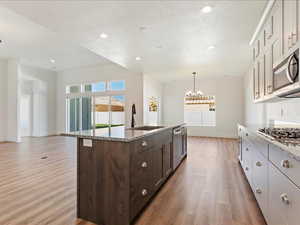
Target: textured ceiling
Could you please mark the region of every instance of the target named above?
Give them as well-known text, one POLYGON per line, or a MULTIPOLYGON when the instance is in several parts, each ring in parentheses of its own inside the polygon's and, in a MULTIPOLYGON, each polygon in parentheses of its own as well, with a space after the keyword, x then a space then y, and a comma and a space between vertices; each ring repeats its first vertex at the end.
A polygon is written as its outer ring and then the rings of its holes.
MULTIPOLYGON (((4 6, 25 18, 27 23, 32 23, 32 30, 21 38, 33 39, 38 38, 44 32, 49 33, 50 40, 53 34, 53 41, 45 43, 41 39, 40 48, 41 56, 45 52, 46 58, 51 56, 50 50, 58 52, 64 48, 64 42, 71 46, 61 53, 63 65, 65 57, 71 56, 74 61, 81 61, 81 56, 92 64, 96 61, 105 62, 104 57, 131 70, 145 73, 164 81, 179 79, 190 76, 192 71, 196 71, 202 76, 243 75, 250 62, 250 49, 248 44, 262 13, 267 1, 263 0, 236 0, 234 1, 6 1, 1 1, 0 5, 4 6), (206 5, 214 7, 211 13, 205 14, 200 10, 206 5), (109 35, 107 39, 102 39, 98 36, 103 32, 109 35), (134 60, 137 56, 142 57, 141 61, 134 60), (211 50, 207 48, 212 45, 216 48, 211 50), (33 28, 35 23, 37 31, 33 28)), ((61 68, 70 67, 61 65, 61 68)), ((56 60, 58 64, 61 60, 56 60)))

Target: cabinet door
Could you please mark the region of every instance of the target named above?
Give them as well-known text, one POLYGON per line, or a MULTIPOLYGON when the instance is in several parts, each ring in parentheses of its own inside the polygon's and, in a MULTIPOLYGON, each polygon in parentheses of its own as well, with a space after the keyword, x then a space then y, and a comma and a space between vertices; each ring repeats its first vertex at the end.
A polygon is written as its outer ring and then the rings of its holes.
POLYGON ((163 145, 162 145, 154 148, 152 152, 153 164, 152 173, 153 177, 152 178, 154 191, 158 189, 161 185, 164 179, 163 160, 163 149, 164 149, 163 145))
POLYGON ((243 138, 242 152, 243 158, 243 168, 248 181, 251 187, 253 188, 252 175, 252 153, 253 149, 251 148, 249 144, 245 138, 243 138))
POLYGON ((172 171, 172 164, 171 149, 172 143, 166 143, 165 145, 164 143, 163 150, 163 165, 164 177, 167 178, 170 174, 172 171))
POLYGON ((292 48, 296 43, 298 39, 297 30, 297 0, 283 0, 283 13, 284 17, 283 18, 284 24, 283 28, 284 46, 284 54, 288 53, 290 48, 292 48))
POLYGON ((275 167, 270 164, 269 167, 269 182, 268 187, 269 185, 269 195, 268 200, 269 204, 269 210, 268 225, 288 225, 287 221, 287 208, 285 204, 283 203, 281 198, 286 192, 287 191, 286 186, 287 178, 283 177, 285 176, 279 172, 275 167))
POLYGON ((255 100, 259 98, 259 87, 258 72, 257 61, 252 69, 253 85, 253 96, 254 100, 255 100))
POLYGON ((254 79, 255 95, 255 99, 259 99, 260 97, 260 63, 258 60, 255 65, 254 74, 254 79))
POLYGON ((268 223, 270 225, 298 225, 299 223, 300 194, 300 189, 296 186, 285 176, 275 167, 270 165, 269 168, 269 194, 270 192, 269 199, 269 213, 270 215, 268 223))
POLYGON ((185 126, 183 129, 183 151, 184 157, 187 153, 187 129, 185 126))
POLYGON ((300 200, 300 189, 296 187, 296 186, 289 182, 289 190, 287 194, 287 197, 290 202, 289 203, 287 206, 288 208, 288 215, 287 213, 288 221, 288 225, 299 225, 299 218, 300 200))
POLYGON ((252 155, 253 157, 252 164, 253 162, 252 169, 252 178, 254 190, 253 190, 258 203, 266 219, 267 217, 268 219, 268 164, 269 164, 266 158, 259 152, 255 148, 252 155))
POLYGON ((267 21, 265 27, 264 31, 265 33, 265 42, 266 46, 270 45, 270 44, 272 41, 272 39, 274 35, 273 23, 274 19, 272 14, 267 21))
POLYGON ((265 67, 265 82, 266 80, 265 89, 265 93, 267 94, 271 94, 273 91, 273 61, 272 46, 268 46, 266 49, 264 57, 265 67))
POLYGON ((262 57, 261 55, 258 62, 259 72, 258 70, 259 74, 259 98, 260 98, 266 95, 266 90, 265 85, 266 87, 265 76, 265 58, 263 54, 262 57))
POLYGON ((96 151, 97 147, 95 143, 93 143, 93 147, 87 147, 83 146, 83 139, 80 139, 78 145, 79 145, 78 152, 78 168, 82 168, 78 170, 78 187, 80 191, 78 191, 78 217, 94 222, 102 221, 103 217, 102 213, 97 213, 97 209, 102 206, 100 201, 96 201, 99 199, 101 190, 98 192, 96 191, 102 181, 102 176, 100 172, 101 170, 102 163, 100 159, 103 158, 102 151, 96 151))
POLYGON ((258 35, 259 41, 259 56, 263 55, 264 50, 265 46, 265 33, 263 29, 260 33, 259 37, 258 35))
POLYGON ((282 55, 283 50, 282 47, 282 23, 283 13, 282 0, 277 0, 274 5, 272 12, 273 24, 273 36, 271 39, 272 45, 273 63, 278 63, 282 55))

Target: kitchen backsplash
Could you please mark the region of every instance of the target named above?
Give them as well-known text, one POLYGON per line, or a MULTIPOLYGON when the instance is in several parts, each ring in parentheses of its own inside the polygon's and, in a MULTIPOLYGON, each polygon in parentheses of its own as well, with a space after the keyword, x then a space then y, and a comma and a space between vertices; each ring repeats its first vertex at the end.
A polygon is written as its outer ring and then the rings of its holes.
POLYGON ((283 124, 285 123, 297 126, 300 122, 300 99, 292 99, 288 100, 283 100, 282 102, 272 103, 266 103, 266 122, 269 124, 276 123, 276 121, 279 125, 279 123, 283 124))

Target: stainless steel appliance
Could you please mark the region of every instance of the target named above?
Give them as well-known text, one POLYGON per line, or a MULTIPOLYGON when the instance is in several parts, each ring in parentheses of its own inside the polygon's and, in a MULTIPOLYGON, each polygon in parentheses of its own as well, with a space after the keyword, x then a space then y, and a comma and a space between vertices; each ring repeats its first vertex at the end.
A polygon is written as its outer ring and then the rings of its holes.
POLYGON ((175 170, 180 164, 187 154, 187 136, 186 127, 182 126, 181 126, 173 129, 173 151, 172 149, 173 155, 173 170, 175 170))
POLYGON ((298 128, 261 128, 263 129, 259 129, 258 132, 259 133, 273 140, 275 140, 281 143, 289 145, 295 145, 300 146, 300 129, 298 128))
POLYGON ((298 84, 299 82, 299 49, 295 51, 288 57, 276 67, 274 68, 273 73, 273 88, 275 92, 277 91, 279 97, 299 97, 297 96, 293 96, 294 94, 299 92, 300 90, 296 90, 293 86, 294 84, 298 84), (279 91, 284 90, 282 93, 279 91))

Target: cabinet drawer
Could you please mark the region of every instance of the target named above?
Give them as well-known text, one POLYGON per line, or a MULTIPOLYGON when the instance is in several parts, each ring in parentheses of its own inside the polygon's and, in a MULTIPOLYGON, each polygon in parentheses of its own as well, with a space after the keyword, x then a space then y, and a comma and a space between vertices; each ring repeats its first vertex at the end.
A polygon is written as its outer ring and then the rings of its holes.
POLYGON ((276 146, 272 145, 270 145, 269 150, 269 160, 283 173, 290 178, 292 182, 296 184, 299 188, 300 186, 300 158, 299 160, 294 158, 294 156, 276 146))
POLYGON ((268 142, 267 142, 258 136, 254 134, 248 134, 244 139, 248 148, 253 151, 256 151, 263 155, 264 157, 268 158, 269 153, 268 152, 268 142))
POLYGON ((152 150, 150 147, 149 149, 143 152, 136 154, 134 154, 131 158, 131 166, 130 171, 131 185, 135 186, 137 184, 142 182, 144 183, 148 181, 146 180, 149 180, 151 176, 151 170, 153 167, 152 150))
POLYGON ((155 140, 157 140, 157 135, 155 135, 148 137, 144 137, 135 141, 131 143, 131 147, 132 149, 131 153, 134 154, 140 153, 144 151, 147 151, 155 145, 155 140))

